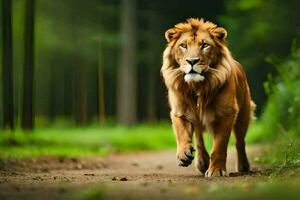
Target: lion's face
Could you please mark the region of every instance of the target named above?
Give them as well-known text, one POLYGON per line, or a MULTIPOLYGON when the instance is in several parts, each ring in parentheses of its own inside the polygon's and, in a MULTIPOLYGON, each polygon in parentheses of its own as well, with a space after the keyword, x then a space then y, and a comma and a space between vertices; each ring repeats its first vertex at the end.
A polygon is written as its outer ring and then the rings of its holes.
POLYGON ((166 32, 166 37, 168 42, 172 44, 172 52, 177 65, 184 75, 184 80, 187 82, 199 82, 204 80, 207 72, 210 70, 213 70, 214 65, 217 61, 220 54, 220 50, 216 40, 224 40, 226 36, 226 30, 220 27, 216 27, 210 29, 206 27, 199 23, 199 26, 194 26, 187 24, 182 24, 186 27, 180 27, 180 25, 174 28, 170 29, 166 32))
POLYGON ((195 34, 191 33, 183 33, 178 40, 175 45, 175 59, 178 64, 181 71, 185 74, 184 78, 186 82, 194 81, 196 82, 205 80, 205 72, 208 71, 211 64, 214 60, 217 54, 217 48, 215 43, 207 31, 202 31, 195 34))

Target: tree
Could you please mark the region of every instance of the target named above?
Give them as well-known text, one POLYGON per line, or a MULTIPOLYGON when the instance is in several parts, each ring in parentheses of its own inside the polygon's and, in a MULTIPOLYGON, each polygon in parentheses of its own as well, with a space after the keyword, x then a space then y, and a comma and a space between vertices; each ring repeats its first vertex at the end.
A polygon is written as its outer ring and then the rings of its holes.
POLYGON ((3 67, 2 72, 3 100, 3 127, 6 129, 12 129, 14 128, 14 124, 13 93, 13 76, 12 78, 13 70, 13 65, 12 61, 13 57, 12 52, 12 9, 11 0, 3 0, 2 3, 2 9, 3 31, 3 63, 2 67, 3 67))
POLYGON ((23 90, 22 113, 22 119, 21 123, 22 129, 31 130, 34 128, 34 121, 33 98, 33 93, 34 71, 34 12, 35 0, 27 0, 26 2, 25 25, 25 47, 24 51, 25 55, 24 61, 23 84, 23 90))
MULTIPOLYGON (((72 83, 73 89, 73 115, 75 122, 77 126, 82 126, 87 124, 87 88, 86 83, 87 85, 86 74, 87 69, 85 66, 84 59, 80 50, 86 48, 86 42, 83 42, 82 38, 86 37, 81 30, 76 29, 76 27, 83 27, 83 22, 80 17, 76 15, 76 9, 70 9, 69 18, 73 25, 72 29, 73 31, 71 35, 70 35, 73 39, 73 46, 74 50, 71 55, 72 59, 73 73, 73 78, 72 83)), ((75 5, 79 6, 78 1, 75 5)))
POLYGON ((85 125, 87 122, 86 100, 86 80, 85 73, 82 62, 79 60, 76 61, 78 62, 73 64, 75 65, 73 80, 73 112, 76 125, 85 125))
POLYGON ((136 19, 136 0, 122 0, 121 5, 122 10, 121 11, 121 50, 119 70, 118 79, 118 85, 117 92, 118 90, 117 103, 117 112, 118 122, 125 125, 131 125, 136 123, 137 118, 136 81, 136 74, 137 56, 136 52, 137 48, 136 19))
POLYGON ((156 33, 160 33, 161 31, 160 29, 161 27, 159 22, 161 21, 159 16, 154 12, 150 9, 147 13, 148 29, 151 34, 148 34, 148 36, 146 40, 148 43, 148 54, 147 59, 148 63, 147 78, 147 83, 148 85, 146 94, 147 110, 146 109, 147 115, 147 121, 151 123, 156 121, 157 109, 156 98, 155 91, 160 80, 159 79, 161 60, 159 59, 161 55, 161 47, 159 43, 153 41, 159 41, 161 35, 156 33))
POLYGON ((105 104, 104 87, 105 89, 104 80, 104 68, 102 58, 103 60, 102 45, 100 41, 99 40, 99 45, 98 62, 98 99, 98 113, 99 123, 100 125, 104 125, 105 123, 105 104))

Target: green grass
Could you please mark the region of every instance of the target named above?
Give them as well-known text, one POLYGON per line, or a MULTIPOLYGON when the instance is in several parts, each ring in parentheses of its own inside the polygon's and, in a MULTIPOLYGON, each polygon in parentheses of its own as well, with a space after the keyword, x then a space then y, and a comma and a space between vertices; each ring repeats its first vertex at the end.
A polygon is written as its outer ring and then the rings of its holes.
MULTIPOLYGON (((141 151, 171 149, 176 149, 176 142, 171 124, 165 123, 166 124, 148 125, 141 125, 129 128, 118 126, 103 127, 69 128, 58 127, 42 128, 38 128, 34 131, 30 132, 23 132, 19 130, 12 132, 0 132, 0 158, 5 158, 12 157, 16 158, 33 157, 46 155, 59 156, 71 156, 106 155, 118 152, 141 151)), ((212 138, 209 134, 205 134, 204 137, 207 149, 210 150, 212 143, 212 138)), ((234 142, 231 138, 230 144, 234 144, 234 142)))
POLYGON ((170 125, 161 125, 151 126, 141 125, 132 128, 118 127, 104 127, 106 128, 93 127, 70 129, 59 128, 37 129, 32 132, 23 132, 19 130, 12 132, 0 132, 0 158, 15 157, 19 157, 19 158, 45 155, 62 156, 75 156, 98 155, 106 155, 111 153, 120 152, 154 150, 174 148, 175 146, 175 140, 170 125))
MULTIPOLYGON (((167 149, 176 149, 176 143, 171 124, 167 123, 161 123, 163 124, 149 125, 140 125, 129 128, 118 126, 99 127, 95 126, 82 128, 72 128, 58 127, 38 128, 32 132, 22 132, 20 129, 13 132, 8 132, 0 131, 0 158, 14 157, 15 158, 34 157, 46 155, 55 156, 81 156, 98 155, 103 156, 113 153, 135 151, 160 150, 167 149)), ((267 144, 271 142, 276 141, 276 137, 272 137, 263 134, 263 127, 260 123, 256 123, 252 124, 246 138, 247 144, 256 143, 263 143, 267 144)), ((212 145, 212 138, 209 134, 205 134, 204 137, 206 146, 209 152, 212 145)), ((231 137, 229 148, 234 147, 234 137, 231 137)), ((272 156, 272 160, 276 159, 276 156, 272 156)), ((283 143, 287 144, 288 140, 283 143)))

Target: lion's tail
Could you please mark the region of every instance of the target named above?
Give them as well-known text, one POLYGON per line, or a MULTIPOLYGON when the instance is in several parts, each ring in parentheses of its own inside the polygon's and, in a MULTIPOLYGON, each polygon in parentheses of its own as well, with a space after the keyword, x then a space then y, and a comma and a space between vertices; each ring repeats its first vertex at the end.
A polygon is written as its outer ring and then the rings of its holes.
POLYGON ((254 101, 252 99, 250 102, 250 117, 251 121, 255 121, 257 119, 255 115, 256 107, 257 107, 254 101))

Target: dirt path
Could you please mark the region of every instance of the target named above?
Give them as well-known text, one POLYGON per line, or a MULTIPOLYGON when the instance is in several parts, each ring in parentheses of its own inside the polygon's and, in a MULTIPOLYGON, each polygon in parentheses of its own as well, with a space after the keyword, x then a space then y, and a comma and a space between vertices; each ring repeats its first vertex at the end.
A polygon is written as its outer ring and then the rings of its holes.
MULTIPOLYGON (((245 175, 236 174, 232 173, 230 177, 207 179, 199 175, 193 166, 186 168, 178 167, 174 151, 162 151, 158 152, 146 152, 127 154, 114 155, 106 157, 96 157, 80 159, 74 158, 56 158, 46 157, 35 159, 18 161, 16 160, 0 161, 0 199, 64 199, 73 197, 80 198, 79 194, 91 188, 98 192, 102 199, 163 199, 167 198, 178 199, 189 199, 189 194, 192 194, 196 186, 202 185, 207 188, 212 183, 233 183, 249 181, 256 178, 263 178, 256 173, 245 175)), ((254 158, 261 155, 261 149, 256 146, 251 146, 248 150, 249 159, 252 164, 252 171, 259 171, 263 168, 257 165, 253 162, 254 158)), ((234 172, 235 168, 235 154, 234 150, 229 150, 227 166, 229 172, 234 172)))

